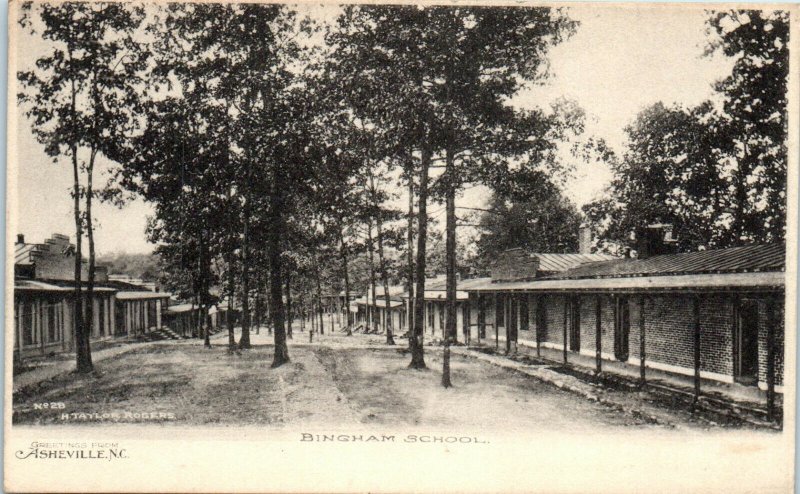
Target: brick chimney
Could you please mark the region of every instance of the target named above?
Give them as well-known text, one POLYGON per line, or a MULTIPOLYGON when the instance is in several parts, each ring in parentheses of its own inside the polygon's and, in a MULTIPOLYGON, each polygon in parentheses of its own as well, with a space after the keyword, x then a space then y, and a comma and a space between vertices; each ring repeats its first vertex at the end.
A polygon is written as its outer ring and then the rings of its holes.
POLYGON ((538 271, 539 261, 537 257, 530 255, 521 248, 513 248, 503 252, 498 256, 493 265, 491 271, 491 277, 493 282, 504 281, 520 281, 534 279, 538 271))
POLYGON ((16 243, 19 244, 24 244, 25 242, 25 238, 23 234, 17 234, 17 238, 16 243))
POLYGON ((582 223, 579 228, 578 235, 578 240, 579 244, 578 253, 581 254, 591 254, 592 248, 592 234, 590 225, 587 223, 582 223))
POLYGON ((649 257, 675 253, 676 249, 677 239, 673 238, 673 224, 656 223, 645 226, 636 237, 636 248, 639 259, 645 259, 649 257))

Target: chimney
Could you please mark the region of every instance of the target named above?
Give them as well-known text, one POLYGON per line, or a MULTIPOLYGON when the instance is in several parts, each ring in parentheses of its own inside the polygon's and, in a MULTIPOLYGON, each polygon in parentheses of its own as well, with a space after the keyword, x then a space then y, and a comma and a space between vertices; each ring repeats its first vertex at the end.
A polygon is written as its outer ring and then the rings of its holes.
POLYGON ((25 243, 25 239, 23 234, 17 234, 17 239, 16 243, 19 244, 23 244, 25 243))
POLYGON ((578 253, 581 254, 591 254, 592 246, 592 234, 590 225, 587 223, 582 223, 579 228, 578 237, 579 246, 578 253))
POLYGON ((500 253, 492 266, 491 273, 492 282, 505 281, 517 281, 530 280, 536 278, 539 264, 539 259, 535 256, 530 255, 521 248, 513 248, 500 253))
POLYGON ((648 225, 640 231, 642 232, 636 236, 636 248, 639 259, 645 259, 649 257, 675 253, 675 246, 677 243, 677 239, 673 237, 673 225, 660 223, 656 223, 648 225))

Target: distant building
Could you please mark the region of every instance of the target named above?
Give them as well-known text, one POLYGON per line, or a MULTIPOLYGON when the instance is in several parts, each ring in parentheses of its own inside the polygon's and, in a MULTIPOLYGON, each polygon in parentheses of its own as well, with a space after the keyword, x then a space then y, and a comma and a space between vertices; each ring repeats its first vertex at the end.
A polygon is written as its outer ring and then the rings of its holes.
POLYGON ((406 315, 404 307, 403 296, 406 289, 402 286, 389 286, 389 301, 387 306, 384 290, 382 286, 376 288, 374 301, 371 289, 363 296, 351 302, 351 306, 354 310, 356 324, 363 324, 370 329, 377 328, 380 332, 385 332, 387 325, 387 320, 391 322, 394 333, 405 326, 406 315))
MULTIPOLYGON (((75 280, 75 259, 76 249, 74 244, 70 243, 68 236, 55 233, 43 243, 34 244, 26 243, 23 235, 18 235, 15 245, 15 278, 70 281, 75 280)), ((101 283, 108 280, 107 267, 103 266, 95 266, 95 281, 101 283)), ((88 263, 84 258, 81 263, 81 279, 85 281, 88 277, 88 263)))

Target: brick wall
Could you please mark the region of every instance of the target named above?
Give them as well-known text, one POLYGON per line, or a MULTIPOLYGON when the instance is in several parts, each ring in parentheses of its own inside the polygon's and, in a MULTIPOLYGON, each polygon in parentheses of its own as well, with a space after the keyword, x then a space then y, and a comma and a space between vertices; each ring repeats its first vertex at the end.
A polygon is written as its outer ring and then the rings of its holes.
POLYGON ((700 344, 701 362, 701 370, 731 376, 733 375, 733 338, 734 316, 734 303, 732 298, 724 295, 710 295, 703 297, 700 308, 701 330, 700 344))
MULTIPOLYGON (((776 299, 774 306, 775 310, 774 318, 775 324, 775 385, 783 385, 784 359, 784 301, 781 299, 776 299)), ((767 377, 767 305, 766 301, 760 301, 758 311, 759 312, 758 331, 759 377, 759 382, 766 383, 767 377)))
MULTIPOLYGON (((585 295, 580 297, 580 329, 581 349, 595 351, 596 349, 596 296, 591 296, 585 295)), ((607 352, 607 349, 602 350, 607 352)))
POLYGON ((542 341, 560 344, 564 343, 563 335, 564 321, 564 306, 566 298, 562 295, 548 294, 545 298, 546 323, 547 331, 542 337, 542 341))
MULTIPOLYGON (((602 300, 601 315, 601 347, 603 352, 613 355, 614 351, 615 327, 614 307, 615 301, 613 297, 608 296, 604 296, 602 300)), ((595 350, 594 339, 591 348, 595 350)), ((594 311, 594 302, 591 305, 594 311)))
MULTIPOLYGON (((630 315, 629 351, 629 359, 640 359, 641 355, 640 324, 641 304, 642 298, 639 296, 630 296, 628 300, 630 315)), ((645 301, 645 315, 647 315, 647 311, 650 310, 645 301)))
POLYGON ((690 368, 694 368, 693 349, 693 299, 689 296, 674 295, 654 297, 650 299, 646 307, 645 322, 647 360, 690 368))
MULTIPOLYGON (((681 367, 691 372, 694 366, 694 295, 671 294, 645 297, 646 358, 648 362, 681 367)), ((701 327, 700 340, 701 371, 733 377, 733 334, 736 299, 734 295, 710 294, 702 297, 700 308, 701 327)), ((542 341, 561 345, 563 341, 565 294, 537 294, 529 296, 528 308, 531 331, 519 333, 521 338, 535 341, 537 298, 543 298, 547 327, 541 334, 542 341)), ((592 352, 596 350, 595 327, 596 295, 580 295, 581 350, 592 352)), ((614 354, 615 324, 615 297, 604 294, 601 298, 601 349, 604 355, 614 354)), ((629 304, 630 326, 628 341, 629 359, 635 362, 640 359, 640 295, 633 295, 625 298, 629 304)), ((783 385, 784 345, 784 307, 782 299, 775 303, 776 365, 776 385, 783 385)), ((766 344, 767 304, 762 296, 759 302, 759 381, 766 382, 767 353, 766 344)), ((490 295, 486 302, 487 324, 493 322, 493 303, 490 295)), ((494 334, 491 326, 487 333, 494 334)))

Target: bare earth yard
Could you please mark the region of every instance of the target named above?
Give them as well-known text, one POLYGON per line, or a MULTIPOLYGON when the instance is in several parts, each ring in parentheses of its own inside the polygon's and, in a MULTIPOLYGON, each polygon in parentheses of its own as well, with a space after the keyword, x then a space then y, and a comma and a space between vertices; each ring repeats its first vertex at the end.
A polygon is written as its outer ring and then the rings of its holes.
MULTIPOLYGON (((445 428, 480 427, 488 430, 561 431, 577 432, 631 427, 661 429, 641 419, 588 400, 511 370, 504 369, 464 356, 452 355, 452 376, 455 388, 443 389, 440 385, 441 360, 439 352, 426 352, 429 370, 418 371, 406 368, 410 357, 393 348, 351 348, 332 346, 291 346, 291 363, 272 370, 272 347, 261 344, 239 355, 228 355, 221 344, 209 350, 195 341, 171 345, 138 347, 115 358, 98 363, 92 375, 65 374, 14 395, 14 424, 41 424, 156 423, 190 425, 341 426, 365 424, 445 428), (55 408, 42 408, 42 403, 57 404, 55 408)), ((673 423, 686 421, 677 414, 673 423)))

